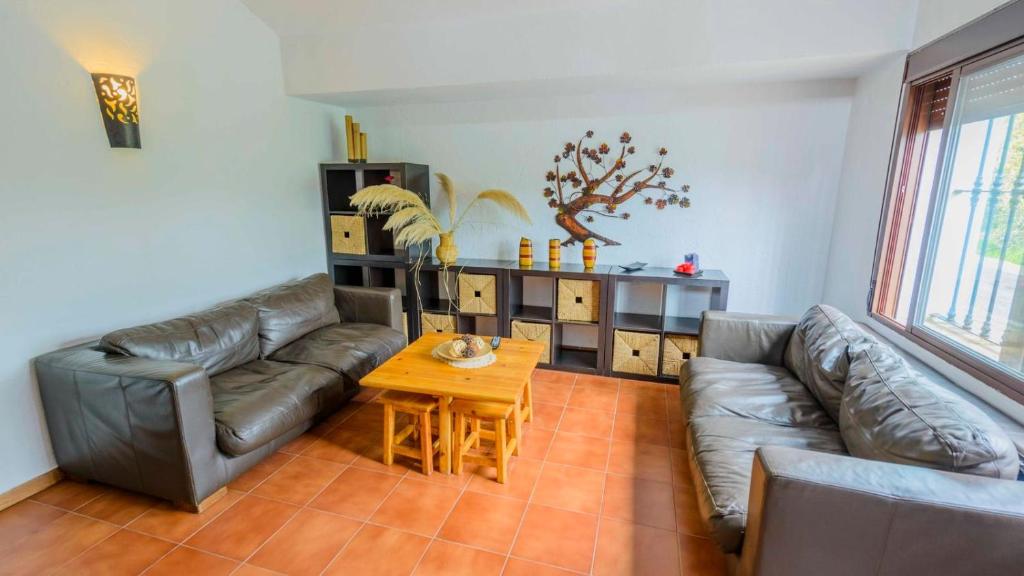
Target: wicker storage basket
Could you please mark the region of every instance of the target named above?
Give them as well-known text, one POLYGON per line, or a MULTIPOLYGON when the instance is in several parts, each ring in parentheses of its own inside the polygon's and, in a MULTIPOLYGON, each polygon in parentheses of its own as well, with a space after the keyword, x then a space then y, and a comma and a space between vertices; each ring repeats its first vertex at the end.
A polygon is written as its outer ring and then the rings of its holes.
POLYGON ((367 254, 366 239, 366 227, 364 219, 359 216, 330 215, 331 228, 332 252, 340 254, 352 254, 363 255, 367 254))
POLYGON ((496 279, 495 275, 467 274, 463 273, 458 276, 458 294, 460 311, 464 313, 481 314, 497 314, 496 295, 496 279))
POLYGON ((421 334, 436 332, 439 333, 455 333, 455 317, 451 315, 427 313, 421 313, 421 334))
POLYGON ((551 326, 547 324, 526 322, 513 320, 511 324, 511 338, 516 339, 532 341, 538 341, 544 343, 544 350, 540 359, 540 363, 550 364, 551 326))
POLYGON ((562 321, 585 322, 593 323, 599 321, 600 302, 600 283, 596 281, 584 280, 558 279, 557 318, 562 321))
POLYGON ((689 359, 698 355, 698 340, 697 336, 685 335, 665 335, 662 363, 662 375, 668 375, 677 376, 682 365, 689 359))
POLYGON ((614 334, 612 370, 616 372, 654 376, 658 375, 659 334, 615 330, 614 334))

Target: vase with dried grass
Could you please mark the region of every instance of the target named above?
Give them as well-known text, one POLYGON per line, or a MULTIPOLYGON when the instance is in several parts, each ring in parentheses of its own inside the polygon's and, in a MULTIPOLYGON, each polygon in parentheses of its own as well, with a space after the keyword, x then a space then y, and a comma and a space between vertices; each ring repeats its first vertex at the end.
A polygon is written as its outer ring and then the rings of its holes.
MULTIPOLYGON (((499 189, 489 189, 479 192, 460 215, 454 185, 447 175, 439 172, 436 176, 448 203, 448 228, 444 227, 422 199, 413 192, 388 184, 366 187, 350 197, 351 204, 357 208, 360 215, 372 216, 388 214, 388 218, 383 228, 394 235, 394 245, 398 248, 408 248, 438 237, 439 243, 435 254, 445 274, 457 261, 458 251, 455 241, 455 234, 463 224, 468 213, 480 202, 489 202, 526 223, 531 223, 529 215, 520 202, 510 192, 499 189)), ((428 253, 422 251, 419 258, 413 265, 417 299, 419 299, 419 272, 428 253)), ((448 295, 449 306, 454 306, 455 299, 448 295)), ((448 286, 447 275, 442 283, 447 292, 448 286)))
POLYGON ((509 192, 499 189, 488 189, 478 193, 459 216, 457 197, 451 179, 443 173, 437 173, 437 177, 448 203, 448 228, 444 227, 419 196, 412 192, 390 184, 372 186, 362 189, 351 197, 351 204, 357 207, 361 215, 371 215, 390 214, 383 228, 393 233, 395 246, 404 248, 425 242, 436 236, 440 241, 435 255, 445 267, 455 264, 458 252, 454 240, 455 234, 464 222, 466 215, 480 202, 489 202, 527 223, 531 223, 529 215, 519 201, 509 192))

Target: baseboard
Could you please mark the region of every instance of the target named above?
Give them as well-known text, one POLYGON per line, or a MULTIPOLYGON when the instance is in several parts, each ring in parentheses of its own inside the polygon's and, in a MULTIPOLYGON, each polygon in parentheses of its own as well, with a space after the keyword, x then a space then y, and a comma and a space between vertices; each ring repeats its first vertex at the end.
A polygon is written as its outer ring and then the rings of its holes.
POLYGON ((10 489, 0 495, 0 510, 3 510, 36 494, 57 483, 62 480, 64 475, 59 468, 55 468, 10 489))

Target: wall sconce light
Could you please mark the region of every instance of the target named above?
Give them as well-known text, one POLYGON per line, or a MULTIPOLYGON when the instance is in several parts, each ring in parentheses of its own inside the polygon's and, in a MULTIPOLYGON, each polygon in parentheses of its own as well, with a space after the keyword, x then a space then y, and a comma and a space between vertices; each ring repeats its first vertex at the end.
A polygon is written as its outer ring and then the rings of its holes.
POLYGON ((139 116, 136 84, 135 79, 127 76, 99 73, 94 73, 92 77, 110 148, 141 148, 141 140, 139 130, 139 116))

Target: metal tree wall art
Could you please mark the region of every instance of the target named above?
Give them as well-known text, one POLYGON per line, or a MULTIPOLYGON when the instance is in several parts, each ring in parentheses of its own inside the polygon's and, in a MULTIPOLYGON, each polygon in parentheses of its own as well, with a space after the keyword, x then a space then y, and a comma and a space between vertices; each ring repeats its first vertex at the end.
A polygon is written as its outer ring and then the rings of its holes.
POLYGON ((594 132, 590 130, 577 143, 567 142, 560 153, 554 156, 555 168, 546 174, 548 185, 543 192, 548 201, 548 206, 557 210, 555 221, 571 235, 562 244, 566 246, 592 238, 610 246, 621 244, 591 230, 580 221, 590 224, 596 221, 595 217, 629 219, 630 213, 618 210, 620 206, 636 196, 643 198, 643 203, 662 210, 669 206, 690 207, 690 200, 685 196, 689 191, 689 184, 672 189, 667 181, 674 176, 674 169, 663 164, 668 152, 664 147, 657 151, 657 162, 633 169, 631 157, 636 154, 636 148, 631 144, 632 136, 626 131, 619 137, 620 151, 615 156, 607 143, 601 143, 595 147, 583 144, 593 139, 594 132), (569 161, 568 171, 563 171, 563 160, 569 161))

